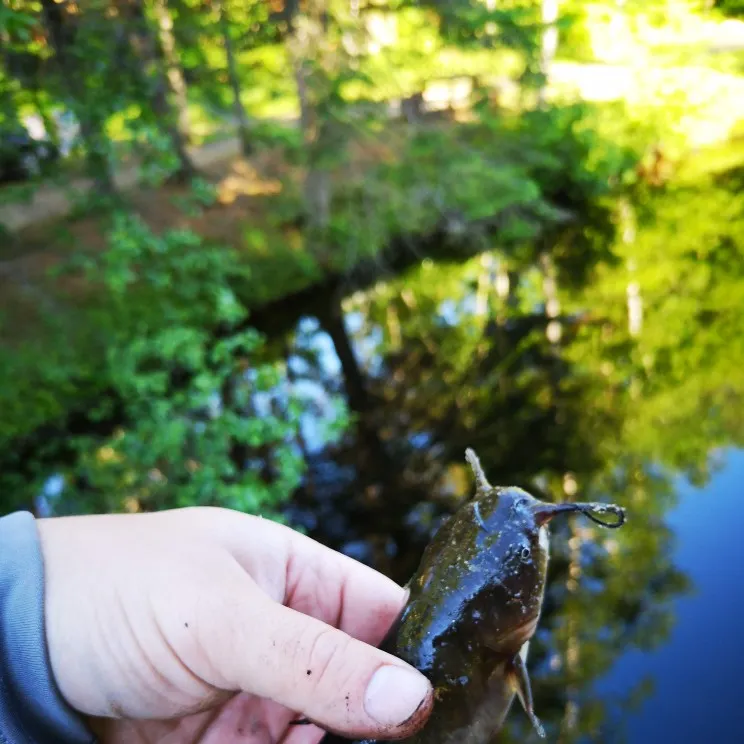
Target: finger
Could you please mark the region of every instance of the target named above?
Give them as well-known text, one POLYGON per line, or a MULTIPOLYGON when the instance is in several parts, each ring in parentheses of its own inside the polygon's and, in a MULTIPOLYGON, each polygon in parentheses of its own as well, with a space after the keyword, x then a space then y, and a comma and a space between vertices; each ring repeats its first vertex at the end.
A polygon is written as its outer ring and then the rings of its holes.
POLYGON ((284 604, 306 614, 310 615, 341 629, 357 638, 373 645, 379 644, 405 603, 405 591, 397 584, 373 569, 303 536, 298 535, 290 540, 285 598, 284 604))
POLYGON ((278 728, 273 725, 272 717, 267 714, 266 706, 272 704, 248 695, 237 695, 221 707, 218 714, 214 717, 209 726, 198 739, 180 740, 203 744, 271 744, 277 741, 286 727, 278 728))
POLYGON ((431 686, 426 678, 404 662, 325 623, 265 598, 243 573, 243 585, 234 579, 215 588, 216 596, 200 603, 206 614, 199 619, 200 641, 214 674, 213 684, 226 689, 237 689, 267 698, 305 715, 322 728, 355 737, 396 738, 418 730, 430 713, 432 701, 431 686))
POLYGON ((281 739, 281 744, 317 744, 325 737, 326 733, 323 729, 311 724, 306 726, 290 726, 284 738, 281 739))
POLYGON ((225 510, 214 514, 223 545, 264 590, 270 597, 299 611, 338 627, 357 638, 375 646, 380 642, 405 603, 406 593, 400 586, 380 573, 309 538, 274 522, 225 510))

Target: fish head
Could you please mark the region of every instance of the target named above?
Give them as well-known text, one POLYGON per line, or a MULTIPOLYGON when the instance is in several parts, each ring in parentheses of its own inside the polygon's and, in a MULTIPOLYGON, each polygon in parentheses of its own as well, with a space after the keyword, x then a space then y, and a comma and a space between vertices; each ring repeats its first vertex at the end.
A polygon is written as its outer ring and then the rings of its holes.
POLYGON ((547 522, 543 519, 540 507, 543 503, 521 488, 515 487, 495 487, 480 494, 471 504, 473 520, 479 530, 479 544, 477 570, 484 578, 482 588, 473 598, 473 611, 476 617, 491 618, 479 627, 488 637, 488 646, 504 653, 516 653, 534 634, 539 618, 543 601, 549 554, 549 538, 547 522))
POLYGON ((491 621, 480 631, 487 636, 487 646, 505 653, 515 653, 534 635, 540 615, 544 596, 549 556, 549 523, 556 517, 580 512, 602 526, 614 528, 621 526, 625 519, 624 510, 614 505, 591 503, 551 503, 540 500, 519 487, 482 487, 471 504, 473 525, 478 529, 478 560, 475 571, 482 577, 480 591, 473 595, 473 606, 478 617, 485 615, 491 606, 491 621), (613 521, 606 521, 606 515, 612 515, 613 521))

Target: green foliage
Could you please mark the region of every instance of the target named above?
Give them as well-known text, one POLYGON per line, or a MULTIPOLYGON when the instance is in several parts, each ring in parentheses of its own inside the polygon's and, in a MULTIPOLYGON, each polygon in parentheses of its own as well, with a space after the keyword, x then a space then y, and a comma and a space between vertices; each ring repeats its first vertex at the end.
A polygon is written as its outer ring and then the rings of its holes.
POLYGON ((94 488, 92 500, 94 508, 115 511, 135 501, 139 508, 154 509, 200 504, 218 505, 255 513, 270 513, 296 488, 303 471, 303 461, 293 445, 299 413, 295 406, 269 414, 257 412, 255 399, 264 394, 273 410, 278 408, 281 400, 278 388, 281 379, 276 364, 258 364, 247 373, 243 367, 257 350, 259 341, 253 332, 236 333, 210 347, 208 336, 185 326, 162 332, 110 352, 110 364, 117 369, 112 381, 118 392, 127 399, 126 410, 133 423, 104 443, 83 438, 79 442, 81 457, 77 472, 85 478, 86 492, 69 496, 71 506, 76 510, 90 502, 85 493, 94 488), (190 380, 174 387, 168 376, 173 368, 190 380), (242 459, 265 450, 259 464, 248 465, 242 459), (226 404, 220 397, 226 385, 231 385, 232 399, 226 404))
POLYGON ((608 376, 618 387, 633 379, 629 392, 643 400, 631 404, 625 426, 628 435, 623 447, 695 477, 707 472, 707 451, 718 444, 742 441, 737 412, 744 394, 737 371, 744 360, 744 346, 739 328, 740 302, 744 272, 741 249, 744 244, 744 198, 731 184, 719 184, 703 178, 698 183, 674 187, 662 193, 653 193, 635 209, 635 240, 615 243, 613 250, 621 260, 614 270, 604 267, 596 273, 583 301, 612 305, 614 311, 602 331, 587 328, 574 350, 576 358, 595 359, 591 364, 604 365, 608 376), (625 306, 629 282, 637 282, 643 305, 643 323, 638 339, 631 346, 625 306))
POLYGON ((194 178, 191 183, 189 192, 185 195, 175 196, 173 200, 183 213, 194 217, 200 215, 204 209, 213 206, 217 199, 217 192, 216 188, 213 184, 202 178, 194 178))
POLYGON ((724 14, 731 17, 739 17, 744 16, 744 2, 741 0, 716 0, 714 4, 716 8, 717 8, 724 14))
POLYGON ((139 171, 140 180, 144 186, 158 186, 163 184, 177 171, 179 164, 177 156, 173 151, 172 144, 167 134, 162 131, 157 125, 146 121, 138 122, 131 126, 131 140, 123 150, 139 157, 141 163, 139 171))
POLYGON ((136 218, 121 212, 115 216, 107 252, 82 264, 90 282, 101 282, 111 302, 109 337, 103 374, 123 407, 120 424, 109 438, 82 436, 75 438, 76 462, 67 472, 67 485, 54 508, 60 511, 142 509, 149 510, 196 504, 218 505, 271 515, 299 482, 304 466, 296 444, 302 405, 289 394, 283 366, 266 358, 262 336, 244 325, 247 313, 231 288, 231 282, 241 273, 233 252, 205 245, 196 234, 172 230, 158 237, 136 218))
POLYGON ((6 35, 11 39, 21 42, 28 42, 30 39, 30 32, 35 24, 35 20, 32 14, 22 9, 15 7, 11 4, 4 4, 0 9, 0 34, 6 35))
MULTIPOLYGON (((652 649, 669 631, 669 601, 688 587, 668 558, 671 536, 662 524, 680 471, 700 483, 715 465, 710 449, 741 443, 744 204, 736 158, 703 153, 670 186, 638 167, 657 147, 666 161, 688 153, 695 119, 721 133, 737 115, 737 55, 708 55, 721 29, 701 2, 629 0, 624 4, 562 0, 555 77, 568 83, 546 85, 542 4, 531 0, 251 3, 235 0, 9 1, 0 8, 0 121, 11 125, 37 114, 56 141, 55 114, 72 114, 80 130, 57 175, 80 207, 75 216, 98 210, 62 251, 72 258, 70 273, 41 284, 30 251, 2 264, 3 347, 0 368, 0 510, 30 506, 43 491, 54 513, 161 509, 196 504, 220 505, 277 518, 301 484, 297 507, 313 492, 316 473, 318 514, 347 540, 346 513, 360 515, 381 553, 419 529, 411 499, 430 528, 436 514, 462 495, 454 485, 465 445, 476 447, 495 482, 537 486, 550 494, 616 500, 645 516, 626 531, 566 530, 556 555, 542 624, 552 639, 535 639, 535 658, 551 658, 539 674, 540 710, 566 711, 625 648, 652 649), (595 59, 633 66, 625 103, 577 104, 570 84, 594 69, 604 98, 609 69, 575 63, 595 59), (250 159, 193 174, 185 144, 211 139, 218 150, 238 127, 250 159), (112 196, 114 168, 131 169, 153 198, 138 217, 112 196), (339 494, 310 456, 355 470, 353 486, 339 494), (306 345, 300 317, 317 316, 323 348, 306 345), (641 327, 630 324, 629 297, 642 299, 641 327), (231 247, 211 244, 189 224, 221 236, 231 247), (436 97, 464 86, 466 94, 450 104, 436 97), (76 182, 83 171, 97 180, 90 193, 76 182), (440 111, 415 110, 416 93, 440 111), (407 96, 400 119, 391 100, 407 96)), ((597 740, 608 714, 602 705, 583 705, 574 732, 597 740)), ((2 198, 31 198, 35 183, 2 187, 2 198)), ((48 240, 39 263, 53 262, 61 242, 48 240)), ((504 740, 524 741, 518 718, 504 740)))
POLYGON ((536 55, 539 43, 540 5, 529 0, 510 0, 496 4, 492 7, 474 0, 430 0, 421 4, 433 7, 440 16, 443 35, 445 39, 460 45, 493 46, 504 46, 518 49, 530 58, 536 55))

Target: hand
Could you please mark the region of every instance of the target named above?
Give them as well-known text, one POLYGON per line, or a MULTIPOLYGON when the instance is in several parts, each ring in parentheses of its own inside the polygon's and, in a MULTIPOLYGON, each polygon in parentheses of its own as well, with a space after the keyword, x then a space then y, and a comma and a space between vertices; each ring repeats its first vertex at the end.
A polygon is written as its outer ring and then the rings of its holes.
POLYGON ((267 744, 316 744, 324 731, 315 725, 290 725, 291 721, 304 715, 327 730, 353 738, 402 738, 421 728, 431 711, 432 691, 426 678, 402 661, 375 648, 404 604, 404 590, 377 572, 276 523, 220 508, 194 508, 157 513, 57 518, 38 520, 46 574, 46 626, 52 669, 63 696, 75 708, 91 717, 91 726, 104 743, 163 742, 169 744, 267 744))

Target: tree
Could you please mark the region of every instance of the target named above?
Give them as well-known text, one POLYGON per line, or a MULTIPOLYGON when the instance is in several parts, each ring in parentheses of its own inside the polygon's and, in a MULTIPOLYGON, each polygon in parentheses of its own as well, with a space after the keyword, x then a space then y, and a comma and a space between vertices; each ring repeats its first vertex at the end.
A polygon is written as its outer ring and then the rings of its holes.
POLYGON ((241 99, 241 92, 242 88, 232 35, 231 22, 226 0, 216 0, 216 4, 225 53, 228 78, 233 98, 233 108, 238 128, 243 154, 247 156, 253 152, 253 147, 251 141, 251 123, 241 99))
POLYGON ((88 169, 98 188, 106 194, 112 194, 114 190, 110 144, 105 133, 105 121, 111 110, 111 100, 104 85, 110 69, 106 63, 101 67, 97 65, 93 68, 97 72, 87 73, 81 71, 86 70, 93 59, 100 59, 107 48, 111 61, 109 40, 117 50, 119 46, 107 32, 109 28, 105 19, 106 5, 104 0, 91 2, 87 13, 82 18, 72 13, 72 5, 66 0, 58 3, 53 0, 41 0, 42 16, 49 45, 52 51, 52 63, 55 75, 55 84, 63 99, 78 121, 85 150, 88 169))
POLYGON ((196 170, 186 149, 186 138, 180 127, 183 117, 171 94, 173 90, 169 82, 166 65, 170 64, 153 29, 145 9, 144 0, 114 0, 114 9, 117 17, 123 21, 130 44, 139 62, 140 68, 137 72, 141 78, 142 93, 148 103, 158 123, 168 136, 178 161, 175 178, 185 180, 193 176, 196 170))
POLYGON ((178 57, 175 36, 173 32, 173 18, 166 0, 153 0, 153 11, 158 27, 160 47, 162 51, 166 68, 166 74, 173 104, 177 111, 178 119, 178 129, 186 144, 191 139, 190 134, 187 87, 178 57))

